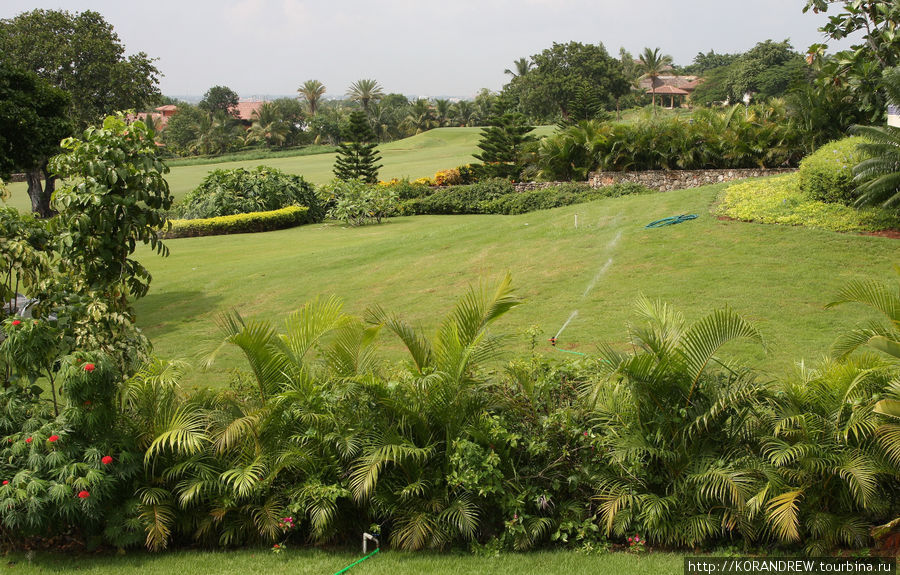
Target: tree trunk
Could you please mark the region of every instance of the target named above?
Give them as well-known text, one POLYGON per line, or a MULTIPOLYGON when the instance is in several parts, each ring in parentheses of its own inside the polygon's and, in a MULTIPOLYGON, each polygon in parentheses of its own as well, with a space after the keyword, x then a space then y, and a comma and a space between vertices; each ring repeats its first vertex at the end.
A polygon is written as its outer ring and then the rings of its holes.
POLYGON ((55 177, 51 176, 47 171, 46 161, 43 166, 34 169, 26 173, 27 191, 32 203, 32 211, 41 218, 48 218, 53 216, 56 212, 52 208, 50 204, 50 199, 55 188, 55 177), (46 181, 45 185, 42 184, 42 180, 46 181))

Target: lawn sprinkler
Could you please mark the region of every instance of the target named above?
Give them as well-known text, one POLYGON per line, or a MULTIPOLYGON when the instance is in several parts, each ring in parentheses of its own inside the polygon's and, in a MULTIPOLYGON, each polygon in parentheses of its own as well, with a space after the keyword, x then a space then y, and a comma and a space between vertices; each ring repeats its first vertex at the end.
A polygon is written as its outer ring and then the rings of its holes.
POLYGON ((375 555, 380 552, 380 543, 377 537, 367 532, 362 534, 362 551, 364 556, 358 560, 338 571, 333 575, 340 575, 348 571, 355 566, 375 555), (370 542, 374 543, 375 547, 373 551, 367 553, 368 549, 368 543, 370 542))
POLYGON ((555 336, 550 338, 548 340, 551 346, 555 347, 557 342, 557 338, 555 336))

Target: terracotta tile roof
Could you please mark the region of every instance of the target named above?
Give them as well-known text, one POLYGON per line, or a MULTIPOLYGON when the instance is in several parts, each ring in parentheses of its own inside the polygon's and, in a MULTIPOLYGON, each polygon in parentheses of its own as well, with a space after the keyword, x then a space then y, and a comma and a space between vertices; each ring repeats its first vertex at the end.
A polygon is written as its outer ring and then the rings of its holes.
MULTIPOLYGON (((692 75, 688 76, 659 75, 654 83, 657 87, 657 93, 659 93, 659 87, 664 86, 672 86, 689 92, 693 91, 700 82, 700 78, 692 75)), ((650 82, 650 78, 642 78, 639 83, 640 89, 649 90, 651 86, 650 82)))
MULTIPOLYGON (((663 85, 655 88, 655 93, 658 95, 662 94, 671 95, 688 95, 689 92, 671 85, 663 85)), ((646 93, 653 93, 654 91, 649 88, 646 91, 646 93)))
POLYGON ((177 111, 178 107, 175 105, 164 105, 156 108, 154 109, 158 112, 164 113, 167 112, 173 112, 177 111))
POLYGON ((265 101, 260 100, 241 100, 233 110, 236 111, 237 115, 240 119, 249 121, 253 119, 253 112, 259 109, 265 101))

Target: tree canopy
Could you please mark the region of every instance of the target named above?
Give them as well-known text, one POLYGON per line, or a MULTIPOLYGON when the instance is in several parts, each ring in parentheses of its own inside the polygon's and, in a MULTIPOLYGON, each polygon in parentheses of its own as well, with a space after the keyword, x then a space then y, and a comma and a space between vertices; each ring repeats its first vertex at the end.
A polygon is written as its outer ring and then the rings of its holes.
POLYGON ((144 107, 159 98, 158 81, 159 71, 144 51, 127 57, 124 47, 112 26, 97 11, 74 12, 38 9, 20 14, 13 18, 0 20, 0 54, 18 67, 36 74, 53 85, 70 93, 70 115, 77 127, 83 128, 113 111, 144 107))
POLYGON ((611 107, 615 99, 629 91, 629 84, 624 74, 621 62, 610 56, 602 44, 595 45, 570 42, 563 44, 557 43, 531 58, 533 66, 526 74, 514 77, 503 91, 517 97, 520 111, 536 118, 550 118, 560 115, 567 118, 571 103, 575 100, 579 87, 586 84, 592 86, 597 97, 606 105, 611 107))

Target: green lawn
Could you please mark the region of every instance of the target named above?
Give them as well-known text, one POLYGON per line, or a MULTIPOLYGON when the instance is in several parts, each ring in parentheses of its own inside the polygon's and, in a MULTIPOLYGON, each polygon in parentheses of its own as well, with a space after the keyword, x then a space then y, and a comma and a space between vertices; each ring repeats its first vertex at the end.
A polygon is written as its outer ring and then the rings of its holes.
MULTIPOLYGON (((38 553, 30 564, 20 555, 8 557, 5 572, 13 574, 42 573, 141 575, 169 575, 175 573, 195 575, 232 575, 287 573, 294 575, 331 575, 356 560, 361 555, 345 553, 328 553, 312 550, 288 550, 276 556, 266 549, 225 552, 173 552, 156 555, 135 553, 124 556, 73 556, 38 553)), ((681 575, 683 568, 683 556, 671 554, 650 554, 640 557, 622 553, 599 555, 585 555, 572 552, 552 552, 521 554, 507 554, 494 558, 485 558, 468 555, 443 555, 424 553, 411 554, 387 551, 376 555, 349 570, 348 575, 443 575, 447 574, 570 575, 630 575, 638 572, 644 575, 681 575)))
MULTIPOLYGON (((504 316, 498 327, 515 336, 508 342, 511 350, 526 351, 529 345, 522 331, 534 324, 543 330, 540 352, 562 358, 570 358, 544 344, 576 309, 578 313, 560 337, 560 347, 592 353, 601 341, 622 345, 635 298, 641 294, 671 302, 692 319, 727 304, 757 322, 768 339, 768 350, 740 344, 732 350, 759 367, 781 375, 801 359, 814 360, 823 356, 836 336, 867 316, 865 310, 850 306, 827 310, 823 307, 848 280, 869 277, 895 281, 892 265, 898 262, 898 240, 797 228, 722 221, 710 215, 710 206, 722 186, 612 199, 516 216, 424 216, 397 218, 377 227, 347 228, 329 223, 269 233, 170 240, 171 256, 165 260, 143 250, 139 257, 154 275, 150 295, 137 303, 138 321, 162 356, 197 360, 217 345, 216 315, 232 307, 247 316, 271 319, 281 323, 287 313, 320 294, 343 297, 348 311, 358 313, 377 303, 431 330, 467 286, 485 279, 497 280, 507 269, 527 304, 504 316), (650 231, 642 226, 653 220, 680 213, 699 213, 698 220, 650 231)), ((196 384, 223 385, 229 369, 243 364, 235 354, 225 354, 211 371, 194 373, 190 380, 196 384)), ((392 361, 403 357, 396 340, 383 336, 384 355, 392 361)))
MULTIPOLYGON (((379 177, 384 180, 407 177, 413 179, 433 176, 436 171, 476 162, 472 155, 478 152, 477 143, 482 128, 439 128, 408 138, 378 146, 383 158, 379 177)), ((197 186, 210 171, 215 169, 250 168, 260 165, 266 165, 291 173, 301 175, 317 185, 333 179, 332 169, 336 154, 317 154, 285 157, 281 156, 261 159, 173 167, 167 178, 173 195, 177 201, 197 186)), ((10 185, 12 196, 8 204, 20 210, 31 210, 25 183, 15 183, 10 185)), ((535 134, 541 136, 551 134, 555 129, 554 125, 536 128, 535 134)))

